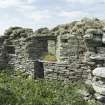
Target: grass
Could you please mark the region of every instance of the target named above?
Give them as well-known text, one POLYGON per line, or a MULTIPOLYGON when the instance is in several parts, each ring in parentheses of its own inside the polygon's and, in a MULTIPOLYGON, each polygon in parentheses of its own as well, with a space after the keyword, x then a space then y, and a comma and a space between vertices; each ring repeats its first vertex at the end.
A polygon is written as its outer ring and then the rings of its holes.
POLYGON ((48 53, 43 53, 42 57, 40 58, 45 61, 49 61, 56 62, 57 60, 56 56, 54 54, 48 53))
MULTIPOLYGON (((84 100, 83 99, 79 93, 77 91, 84 85, 79 85, 75 83, 65 84, 64 82, 58 81, 39 80, 37 80, 27 79, 22 76, 18 76, 19 73, 15 73, 8 71, 10 72, 5 71, 7 72, 2 71, 4 72, 0 72, 0 105, 90 105, 89 103, 84 100)), ((95 104, 90 104, 93 105, 97 105, 95 104)))

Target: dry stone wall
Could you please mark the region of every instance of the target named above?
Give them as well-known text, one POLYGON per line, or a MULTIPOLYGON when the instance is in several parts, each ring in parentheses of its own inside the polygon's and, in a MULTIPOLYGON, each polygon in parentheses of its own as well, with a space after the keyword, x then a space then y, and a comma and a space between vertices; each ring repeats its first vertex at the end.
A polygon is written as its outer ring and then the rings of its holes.
MULTIPOLYGON (((5 43, 7 44, 3 45, 5 50, 6 54, 8 57, 7 67, 10 67, 14 69, 15 70, 19 70, 32 76, 33 76, 34 72, 33 73, 34 69, 33 62, 29 60, 29 56, 26 49, 27 44, 26 41, 27 36, 29 36, 33 33, 32 30, 28 29, 26 29, 18 27, 14 27, 9 29, 5 32, 6 40, 5 38, 5 43)), ((2 50, 4 53, 3 49, 2 50)), ((4 60, 6 60, 5 58, 4 60)))
POLYGON ((0 39, 0 69, 3 69, 9 65, 7 64, 9 59, 6 51, 5 46, 6 42, 5 44, 5 39, 6 37, 5 36, 1 36, 0 39))
POLYGON ((87 81, 88 84, 92 86, 95 92, 94 93, 94 97, 104 105, 105 101, 105 44, 103 40, 104 40, 104 30, 96 29, 90 29, 92 30, 87 30, 86 35, 84 37, 87 48, 87 52, 85 58, 86 62, 89 67, 90 71, 88 75, 89 75, 89 77, 87 81))
MULTIPOLYGON (((30 29, 18 27, 13 27, 7 30, 5 33, 3 38, 0 38, 0 43, 1 43, 0 47, 2 52, 0 56, 0 65, 4 64, 6 68, 7 65, 11 66, 16 70, 22 70, 22 71, 27 73, 30 75, 34 76, 36 68, 34 67, 38 67, 36 63, 36 61, 42 62, 43 64, 44 70, 44 78, 66 80, 78 80, 85 79, 89 76, 87 75, 90 71, 89 66, 83 62, 84 61, 84 56, 88 57, 89 59, 89 55, 98 52, 103 53, 103 51, 101 48, 102 46, 97 47, 97 51, 95 47, 87 47, 89 49, 86 49, 86 43, 84 43, 84 36, 88 29, 92 30, 90 29, 102 30, 104 26, 104 22, 103 22, 98 19, 83 19, 80 21, 75 21, 69 24, 61 25, 60 25, 50 30, 47 28, 43 28, 39 29, 34 32, 30 29), (41 57, 46 51, 55 55, 57 59, 57 62, 53 63, 49 62, 45 63, 47 61, 41 61, 41 57), (91 51, 89 52, 85 54, 87 50, 91 51)), ((93 42, 89 41, 89 46, 93 42)), ((94 37, 95 40, 98 40, 97 37, 94 37)), ((97 44, 99 43, 95 43, 95 45, 97 44)), ((104 38, 103 41, 104 43, 104 38)))
POLYGON ((86 80, 87 78, 87 74, 88 76, 87 70, 84 64, 81 63, 80 65, 80 62, 75 62, 75 65, 73 62, 72 64, 58 63, 49 62, 49 63, 44 62, 44 77, 47 79, 57 80, 70 81, 77 81, 86 80))

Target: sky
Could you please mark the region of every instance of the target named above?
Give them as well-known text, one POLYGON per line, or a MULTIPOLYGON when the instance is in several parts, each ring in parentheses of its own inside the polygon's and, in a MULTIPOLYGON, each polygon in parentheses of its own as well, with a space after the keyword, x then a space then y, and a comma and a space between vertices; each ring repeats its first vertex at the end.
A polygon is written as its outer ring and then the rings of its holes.
POLYGON ((104 19, 105 17, 105 0, 0 0, 0 35, 3 34, 4 30, 7 29, 12 26, 19 26, 29 28, 33 28, 31 29, 35 30, 42 27, 47 27, 51 28, 56 26, 57 25, 61 24, 68 23, 75 20, 80 20, 81 18, 88 17, 95 17, 100 19, 104 19))

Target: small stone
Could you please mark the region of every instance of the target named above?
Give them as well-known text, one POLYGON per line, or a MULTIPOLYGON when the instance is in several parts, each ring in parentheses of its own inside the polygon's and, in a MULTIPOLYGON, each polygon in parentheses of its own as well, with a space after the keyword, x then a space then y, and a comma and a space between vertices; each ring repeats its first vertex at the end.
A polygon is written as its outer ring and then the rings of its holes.
POLYGON ((105 103, 105 96, 101 95, 96 93, 95 96, 95 98, 99 101, 103 103, 105 103))

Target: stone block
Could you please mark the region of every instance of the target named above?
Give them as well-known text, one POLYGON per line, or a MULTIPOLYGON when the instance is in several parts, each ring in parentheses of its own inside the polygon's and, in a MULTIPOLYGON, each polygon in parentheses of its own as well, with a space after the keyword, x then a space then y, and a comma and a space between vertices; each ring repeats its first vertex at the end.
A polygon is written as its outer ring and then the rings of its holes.
POLYGON ((105 67, 99 67, 93 70, 93 75, 98 77, 102 77, 105 78, 105 67))

